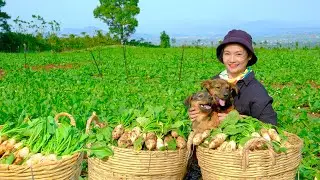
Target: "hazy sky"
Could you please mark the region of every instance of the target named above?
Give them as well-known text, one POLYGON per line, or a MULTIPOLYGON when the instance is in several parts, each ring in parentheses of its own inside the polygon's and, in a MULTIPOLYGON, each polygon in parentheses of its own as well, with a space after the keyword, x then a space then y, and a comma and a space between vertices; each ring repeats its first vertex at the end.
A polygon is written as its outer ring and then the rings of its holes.
MULTIPOLYGON (((319 24, 320 20, 319 10, 320 4, 320 0, 227 0, 140 0, 139 5, 140 9, 140 13, 137 17, 139 22, 137 32, 142 33, 159 32, 163 30, 171 30, 187 28, 188 25, 201 25, 205 24, 226 25, 251 21, 266 20, 272 20, 287 21, 292 23, 309 24, 319 24)), ((47 20, 56 20, 61 23, 61 29, 66 28, 83 28, 89 26, 95 26, 107 30, 106 26, 100 20, 93 17, 93 9, 99 4, 99 0, 7 0, 3 11, 7 12, 13 19, 20 15, 20 19, 30 20, 32 14, 40 15, 47 20)))

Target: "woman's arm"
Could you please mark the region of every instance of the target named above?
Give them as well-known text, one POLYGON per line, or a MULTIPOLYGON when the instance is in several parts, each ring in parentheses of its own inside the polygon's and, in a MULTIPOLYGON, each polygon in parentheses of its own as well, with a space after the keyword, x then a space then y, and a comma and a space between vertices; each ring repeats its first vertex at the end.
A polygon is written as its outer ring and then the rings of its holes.
POLYGON ((271 123, 269 124, 277 125, 277 115, 272 106, 273 99, 270 97, 269 97, 265 99, 264 98, 256 100, 256 101, 252 103, 250 108, 252 117, 254 117, 266 123, 271 123))

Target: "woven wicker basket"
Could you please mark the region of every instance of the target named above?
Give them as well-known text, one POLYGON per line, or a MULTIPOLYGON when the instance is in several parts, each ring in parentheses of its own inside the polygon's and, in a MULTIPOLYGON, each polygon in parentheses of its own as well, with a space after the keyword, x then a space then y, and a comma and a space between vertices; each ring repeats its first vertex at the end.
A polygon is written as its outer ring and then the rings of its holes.
MULTIPOLYGON (((136 179, 143 180, 180 180, 184 178, 186 171, 187 163, 188 159, 187 154, 187 148, 173 151, 135 151, 131 149, 112 147, 114 155, 105 160, 102 160, 95 158, 88 157, 88 179, 91 180, 132 180, 136 179)), ((98 119, 94 112, 87 122, 86 132, 89 132, 91 122, 94 121, 97 125, 99 124, 98 119)))
POLYGON ((136 152, 131 149, 127 149, 123 148, 113 147, 114 156, 110 157, 105 161, 95 158, 88 158, 88 174, 89 180, 124 179, 134 179, 149 180, 153 179, 174 180, 183 179, 186 171, 187 159, 187 150, 185 149, 178 151, 144 151, 136 152))
MULTIPOLYGON (((32 166, 22 165, 10 165, 0 164, 0 179, 3 180, 61 180, 78 180, 81 172, 82 166, 81 167, 83 157, 83 153, 76 153, 71 156, 55 161, 51 161, 43 162, 36 164, 32 166)), ((70 114, 66 113, 60 113, 55 116, 55 120, 58 124, 58 118, 62 116, 67 116, 70 120, 70 124, 75 126, 75 120, 70 114)))
POLYGON ((267 179, 274 180, 291 180, 295 179, 296 172, 298 167, 301 160, 301 151, 303 143, 301 139, 297 136, 293 134, 287 133, 289 143, 293 145, 288 148, 287 153, 283 153, 279 154, 273 152, 270 147, 269 150, 248 151, 221 152, 216 150, 209 149, 199 146, 196 151, 199 164, 202 174, 204 180, 226 179, 231 180, 257 180, 255 179, 263 180, 267 179))
POLYGON ((26 165, 6 165, 0 164, 0 179, 3 180, 51 180, 55 179, 60 180, 65 179, 72 180, 76 180, 79 178, 81 170, 81 166, 83 155, 79 153, 73 154, 73 156, 56 161, 46 162, 40 163, 30 167, 26 165))

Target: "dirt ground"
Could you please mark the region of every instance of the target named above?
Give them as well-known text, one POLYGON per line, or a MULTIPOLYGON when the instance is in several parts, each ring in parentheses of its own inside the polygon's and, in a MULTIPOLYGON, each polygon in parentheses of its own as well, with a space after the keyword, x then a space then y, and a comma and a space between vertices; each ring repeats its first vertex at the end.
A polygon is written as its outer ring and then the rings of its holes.
POLYGON ((0 69, 0 79, 5 76, 5 71, 2 69, 0 69))
POLYGON ((71 69, 76 67, 77 66, 79 65, 75 64, 68 64, 60 65, 52 64, 48 64, 46 65, 32 66, 26 65, 23 67, 27 68, 31 68, 31 69, 36 71, 40 70, 44 70, 48 71, 54 69, 71 69))

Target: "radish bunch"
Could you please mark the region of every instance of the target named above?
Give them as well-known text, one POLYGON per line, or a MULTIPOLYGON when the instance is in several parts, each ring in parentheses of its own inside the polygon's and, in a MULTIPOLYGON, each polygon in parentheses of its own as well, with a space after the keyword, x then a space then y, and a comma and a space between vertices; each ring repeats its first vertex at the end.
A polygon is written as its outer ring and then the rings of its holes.
POLYGON ((178 135, 178 132, 177 132, 173 130, 169 132, 166 134, 162 134, 155 132, 146 132, 142 130, 139 126, 137 126, 131 129, 126 130, 122 124, 116 126, 112 132, 112 138, 117 141, 117 146, 123 148, 133 148, 136 150, 167 150, 182 149, 186 147, 186 142, 184 138, 178 135))
POLYGON ((84 146, 86 143, 87 135, 83 133, 75 127, 67 123, 63 123, 57 124, 53 117, 49 116, 50 117, 32 119, 26 122, 25 121, 9 122, 5 123, 0 130, 0 163, 3 164, 26 165, 30 166, 44 162, 51 161, 56 161, 62 158, 66 158, 77 152, 82 151, 84 146))
POLYGON ((288 142, 283 130, 269 124, 266 124, 252 117, 241 117, 237 111, 231 111, 225 119, 219 126, 218 128, 211 130, 207 130, 201 133, 196 133, 191 132, 189 137, 188 144, 199 145, 220 151, 226 151, 230 152, 232 151, 241 150, 245 147, 251 150, 261 150, 268 149, 268 144, 272 146, 273 150, 276 152, 286 152, 287 148, 290 147, 290 143, 288 142))

